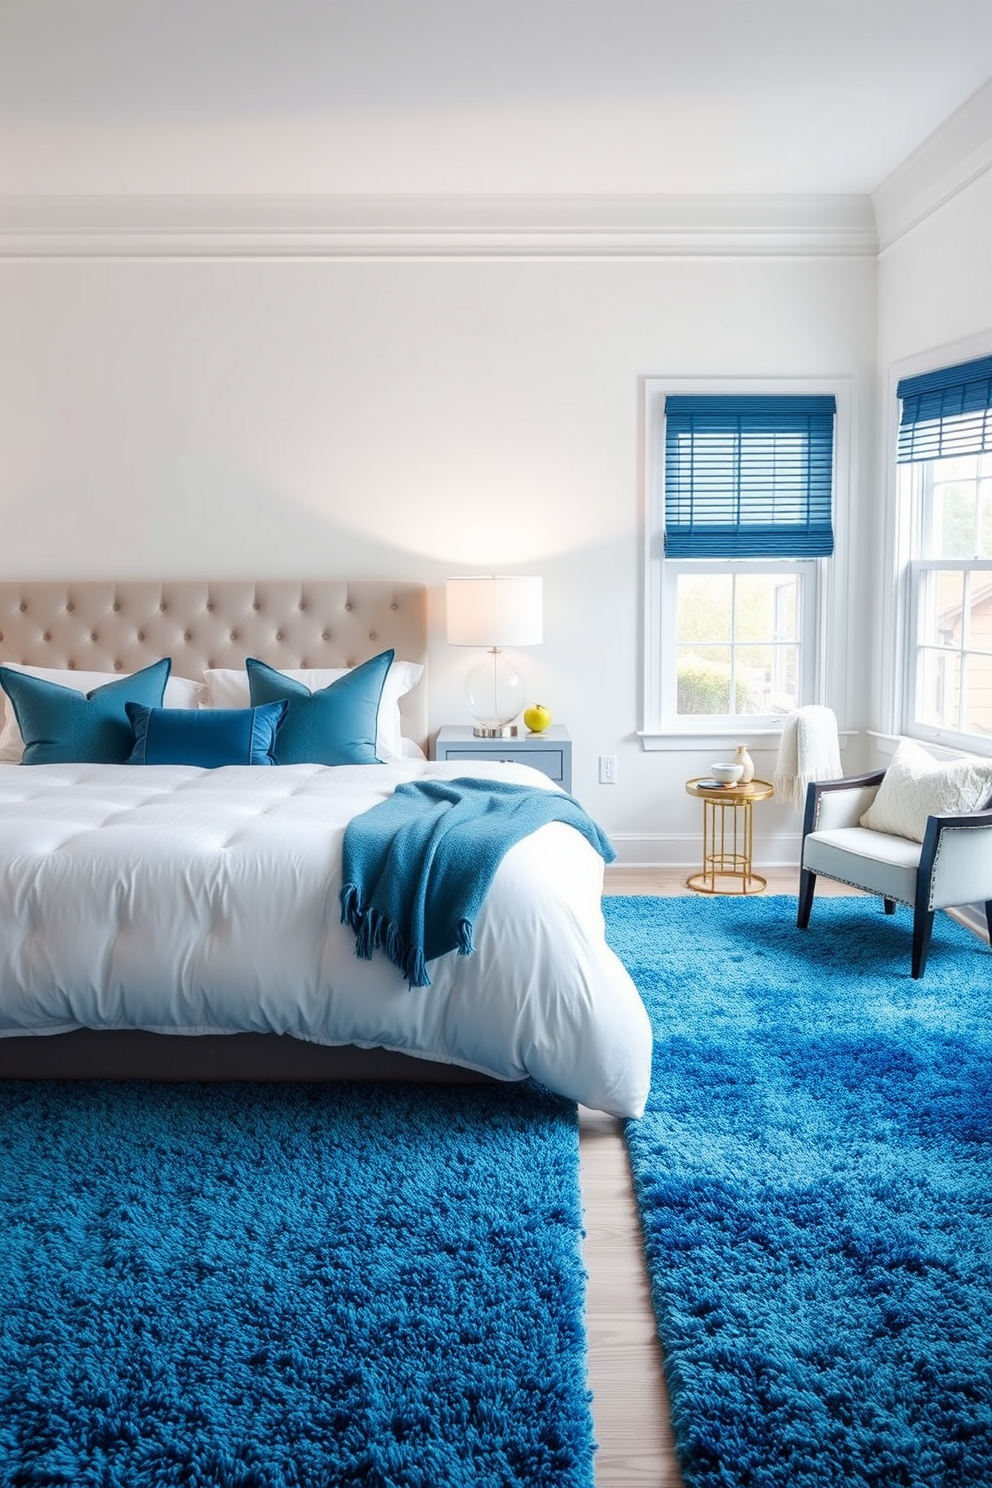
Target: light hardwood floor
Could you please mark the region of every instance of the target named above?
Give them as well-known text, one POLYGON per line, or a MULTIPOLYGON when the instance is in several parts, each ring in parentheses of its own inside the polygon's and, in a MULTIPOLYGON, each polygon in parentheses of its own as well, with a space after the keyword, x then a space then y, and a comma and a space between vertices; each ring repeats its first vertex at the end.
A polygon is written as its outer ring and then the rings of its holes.
MULTIPOLYGON (((589 1376, 597 1441, 596 1488, 673 1488, 683 1482, 675 1456, 661 1351, 651 1304, 639 1223, 619 1120, 580 1108, 580 1159, 586 1235, 584 1257, 587 1270, 587 1325, 589 1344, 589 1376)), ((606 893, 619 894, 679 895, 689 893, 684 877, 691 869, 652 870, 607 868, 606 893)), ((797 894, 798 870, 765 870, 768 894, 797 894)), ((820 878, 817 889, 820 894, 854 892, 820 878)))

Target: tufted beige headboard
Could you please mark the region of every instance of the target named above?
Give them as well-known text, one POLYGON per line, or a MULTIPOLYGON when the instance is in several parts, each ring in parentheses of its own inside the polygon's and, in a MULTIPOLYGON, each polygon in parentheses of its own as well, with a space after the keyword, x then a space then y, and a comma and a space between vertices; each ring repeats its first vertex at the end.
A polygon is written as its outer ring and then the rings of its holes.
MULTIPOLYGON (((354 665, 391 646, 399 659, 427 664, 426 585, 372 580, 181 580, 0 581, 0 659, 28 665, 130 672, 167 655, 173 659, 173 675, 198 679, 206 667, 240 667, 249 655, 279 667, 337 667, 354 665)), ((427 733, 427 678, 401 702, 405 733, 425 749, 427 733)))

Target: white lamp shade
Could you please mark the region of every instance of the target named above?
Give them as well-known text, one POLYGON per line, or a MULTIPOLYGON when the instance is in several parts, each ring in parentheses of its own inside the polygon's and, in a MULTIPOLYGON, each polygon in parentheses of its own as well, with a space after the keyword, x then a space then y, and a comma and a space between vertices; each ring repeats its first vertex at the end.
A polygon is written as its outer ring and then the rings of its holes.
POLYGON ((543 611, 542 578, 536 577, 492 576, 448 578, 446 585, 446 635, 450 644, 490 648, 540 644, 543 638, 543 611))

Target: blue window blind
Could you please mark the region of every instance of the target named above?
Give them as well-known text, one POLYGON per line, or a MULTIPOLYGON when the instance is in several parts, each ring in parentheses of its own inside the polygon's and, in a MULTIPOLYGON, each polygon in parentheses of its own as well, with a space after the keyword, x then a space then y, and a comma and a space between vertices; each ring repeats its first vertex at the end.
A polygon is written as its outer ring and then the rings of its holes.
POLYGON ((911 463, 959 455, 971 455, 992 450, 992 360, 990 356, 904 379, 897 384, 897 395, 902 402, 897 457, 898 463, 911 463))
POLYGON ((666 397, 665 520, 665 554, 672 558, 802 558, 826 556, 833 552, 832 503, 835 398, 831 396, 671 396, 666 397))

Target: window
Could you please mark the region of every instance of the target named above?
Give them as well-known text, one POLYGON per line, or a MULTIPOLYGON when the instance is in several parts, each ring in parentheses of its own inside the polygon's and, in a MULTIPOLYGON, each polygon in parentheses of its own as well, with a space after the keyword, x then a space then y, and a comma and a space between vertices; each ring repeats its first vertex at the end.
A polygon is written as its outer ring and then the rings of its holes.
POLYGON ((654 731, 676 734, 738 731, 745 719, 750 730, 777 727, 783 715, 816 698, 820 652, 818 624, 822 569, 833 550, 835 394, 681 394, 651 383, 649 417, 650 537, 645 744, 654 731))
POLYGON ((898 452, 899 496, 912 535, 908 568, 908 627, 905 731, 916 736, 988 752, 992 743, 992 356, 902 380, 896 389, 901 405, 898 452))

